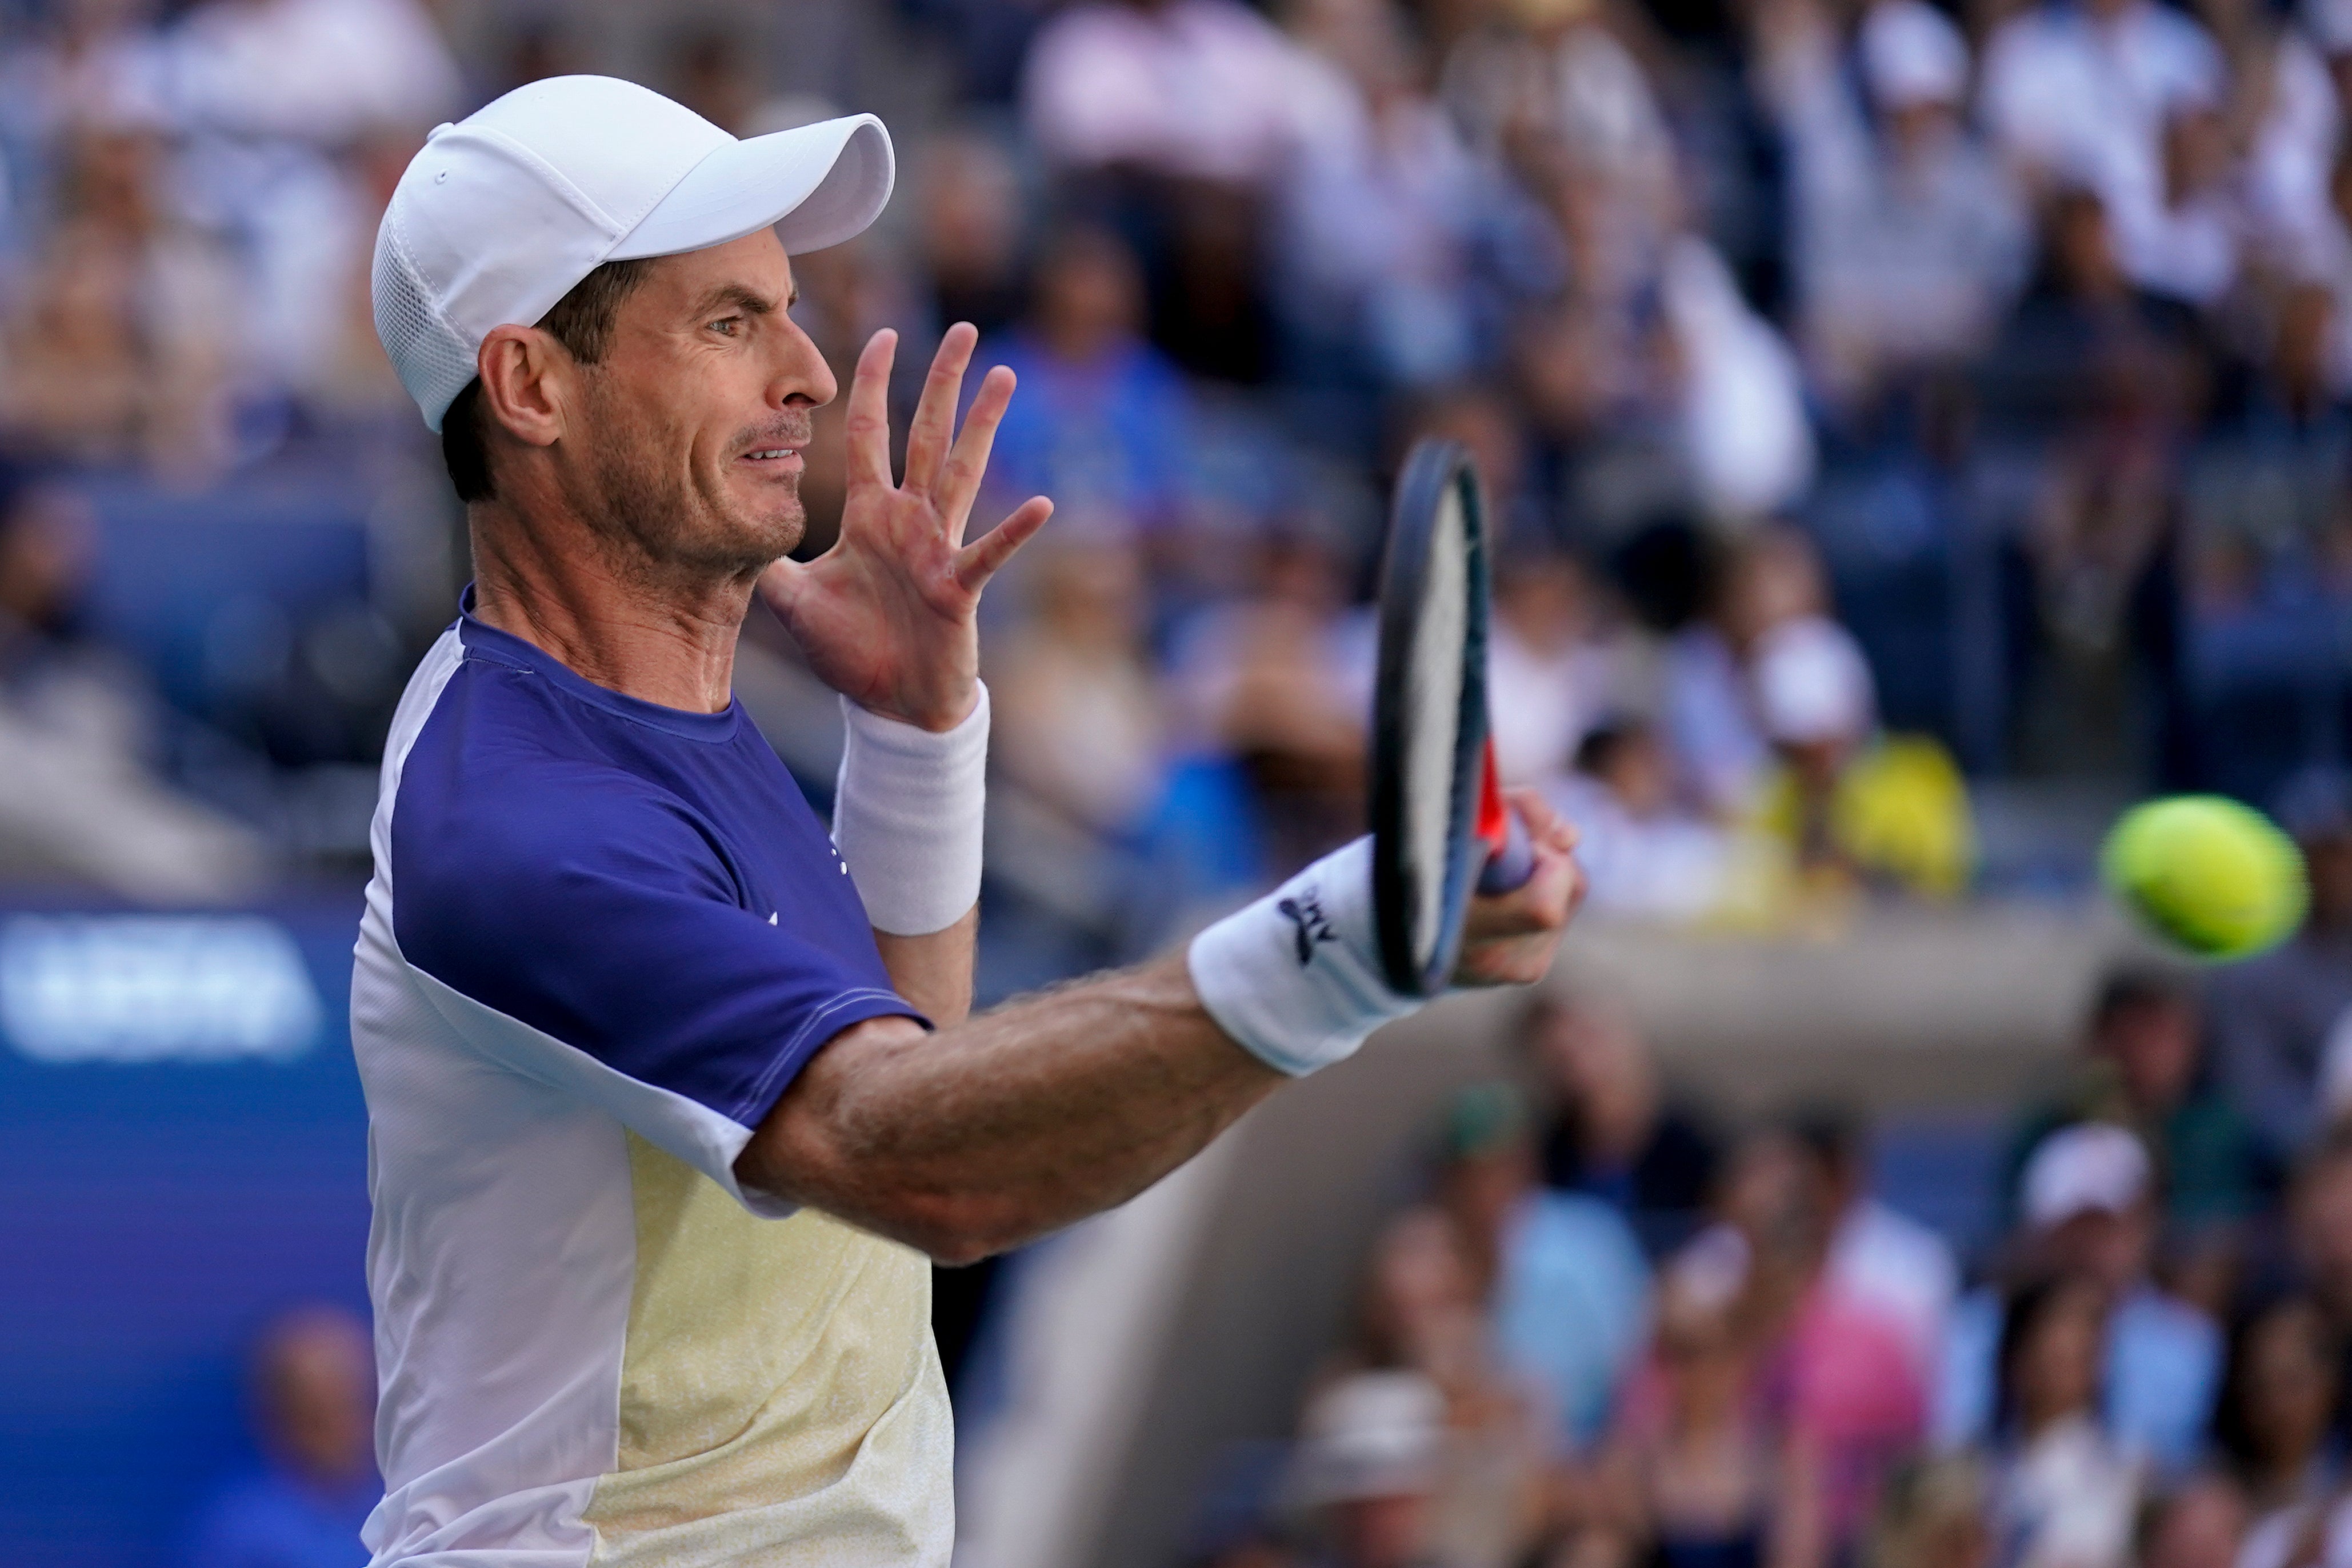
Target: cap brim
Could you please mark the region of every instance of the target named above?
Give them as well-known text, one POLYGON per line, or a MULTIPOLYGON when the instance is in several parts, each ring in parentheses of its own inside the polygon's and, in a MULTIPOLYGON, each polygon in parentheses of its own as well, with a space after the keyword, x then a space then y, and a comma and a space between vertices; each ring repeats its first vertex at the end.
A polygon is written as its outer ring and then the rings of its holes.
POLYGON ((863 113, 732 142, 709 153, 608 254, 613 260, 663 256, 719 246, 772 226, 789 253, 815 250, 844 242, 867 228, 887 204, 895 178, 895 159, 887 132, 877 116, 863 113))

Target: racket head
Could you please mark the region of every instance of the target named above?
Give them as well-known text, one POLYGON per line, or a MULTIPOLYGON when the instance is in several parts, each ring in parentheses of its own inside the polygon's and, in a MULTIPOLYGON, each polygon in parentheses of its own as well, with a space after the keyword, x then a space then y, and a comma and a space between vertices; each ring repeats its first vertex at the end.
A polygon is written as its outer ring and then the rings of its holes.
POLYGON ((1432 996, 1444 988, 1459 956, 1465 917, 1488 849, 1477 835, 1488 730, 1486 685, 1489 568, 1482 497, 1469 453, 1455 442, 1425 438, 1410 451, 1395 491, 1378 595, 1378 649, 1370 746, 1374 915, 1385 979, 1400 994, 1432 996))

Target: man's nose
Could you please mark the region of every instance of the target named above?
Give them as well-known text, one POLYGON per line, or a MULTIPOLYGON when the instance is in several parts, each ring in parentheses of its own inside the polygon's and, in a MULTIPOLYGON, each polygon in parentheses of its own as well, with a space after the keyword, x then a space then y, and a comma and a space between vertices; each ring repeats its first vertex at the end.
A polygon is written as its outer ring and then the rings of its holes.
POLYGON ((769 402, 780 407, 797 403, 818 407, 831 402, 838 393, 837 380, 814 340, 788 313, 780 317, 783 329, 778 335, 778 355, 769 389, 769 402))

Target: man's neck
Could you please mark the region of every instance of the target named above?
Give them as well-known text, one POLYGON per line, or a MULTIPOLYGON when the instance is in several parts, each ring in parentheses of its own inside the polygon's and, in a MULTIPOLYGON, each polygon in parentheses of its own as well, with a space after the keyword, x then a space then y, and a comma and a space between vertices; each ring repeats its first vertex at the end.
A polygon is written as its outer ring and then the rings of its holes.
POLYGON ((655 704, 697 712, 722 711, 730 701, 733 658, 754 580, 747 575, 693 581, 643 564, 614 560, 618 547, 574 520, 535 516, 528 522, 496 500, 473 504, 468 513, 477 577, 473 614, 481 621, 538 647, 594 684, 655 704))

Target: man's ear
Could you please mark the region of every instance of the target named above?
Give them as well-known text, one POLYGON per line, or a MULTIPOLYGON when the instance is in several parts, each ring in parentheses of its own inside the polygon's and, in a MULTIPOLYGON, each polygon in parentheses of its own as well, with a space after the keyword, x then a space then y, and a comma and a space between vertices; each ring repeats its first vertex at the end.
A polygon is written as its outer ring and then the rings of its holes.
POLYGON ((477 353, 483 401, 493 421, 520 441, 540 447, 552 446, 564 433, 565 416, 576 385, 576 369, 569 353, 547 331, 509 324, 491 328, 477 353))

